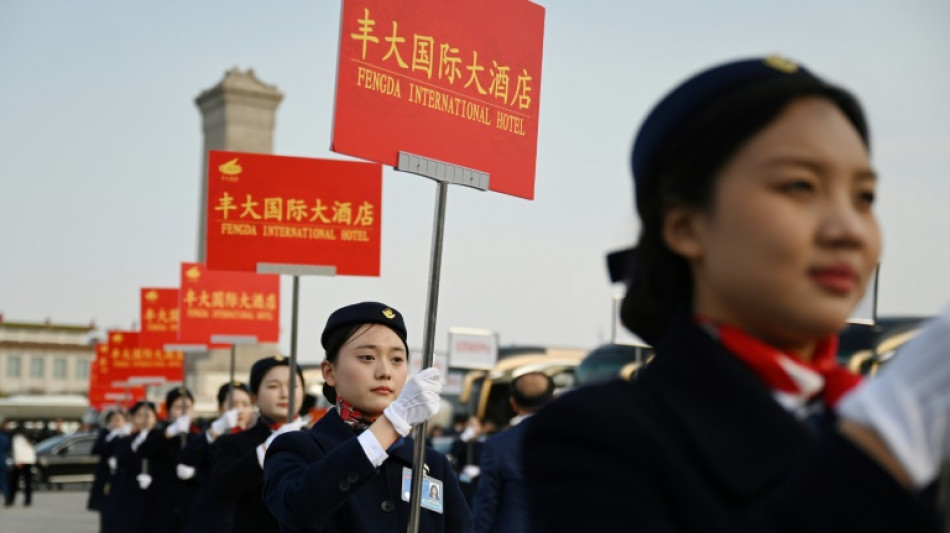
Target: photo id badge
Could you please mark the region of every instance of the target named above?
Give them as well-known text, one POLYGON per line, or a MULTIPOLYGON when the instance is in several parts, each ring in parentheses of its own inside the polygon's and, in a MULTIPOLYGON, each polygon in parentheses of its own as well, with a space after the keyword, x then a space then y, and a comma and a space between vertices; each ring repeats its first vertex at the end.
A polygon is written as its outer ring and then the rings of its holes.
MULTIPOLYGON (((443 482, 424 474, 423 478, 421 507, 439 513, 444 513, 444 503, 443 482)), ((402 474, 402 481, 401 494, 403 501, 409 502, 411 498, 412 473, 411 469, 404 467, 402 474)))

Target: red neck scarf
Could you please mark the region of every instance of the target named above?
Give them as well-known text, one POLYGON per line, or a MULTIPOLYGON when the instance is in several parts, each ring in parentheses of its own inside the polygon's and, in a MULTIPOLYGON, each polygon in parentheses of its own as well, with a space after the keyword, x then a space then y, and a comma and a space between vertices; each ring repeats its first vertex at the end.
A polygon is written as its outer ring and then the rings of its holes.
POLYGON ((836 358, 838 343, 838 336, 831 336, 818 342, 811 361, 804 361, 793 354, 773 347, 733 326, 716 324, 697 316, 697 322, 718 338, 722 345, 747 366, 772 390, 776 400, 790 411, 797 411, 819 398, 826 407, 833 407, 842 396, 861 382, 861 377, 838 365, 836 358))
POLYGON ((338 396, 336 406, 338 412, 342 420, 354 430, 358 435, 366 430, 378 417, 372 417, 362 412, 355 407, 338 396))

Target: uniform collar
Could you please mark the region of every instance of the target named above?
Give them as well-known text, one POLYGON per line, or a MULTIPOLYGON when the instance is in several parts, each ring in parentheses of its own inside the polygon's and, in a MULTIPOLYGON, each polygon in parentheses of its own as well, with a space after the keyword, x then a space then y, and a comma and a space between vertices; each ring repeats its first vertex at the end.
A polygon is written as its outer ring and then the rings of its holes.
POLYGON ((805 452, 813 438, 809 430, 773 400, 770 390, 745 366, 683 313, 673 321, 657 346, 657 356, 637 380, 651 398, 658 399, 659 415, 683 430, 688 444, 730 491, 741 494, 753 493, 763 489, 787 473, 805 452))
MULTIPOLYGON (((348 439, 356 438, 355 432, 346 424, 335 410, 331 409, 312 426, 310 433, 325 450, 330 450, 348 439)), ((408 466, 412 464, 413 448, 414 439, 408 437, 401 438, 386 451, 390 459, 396 459, 408 466)))

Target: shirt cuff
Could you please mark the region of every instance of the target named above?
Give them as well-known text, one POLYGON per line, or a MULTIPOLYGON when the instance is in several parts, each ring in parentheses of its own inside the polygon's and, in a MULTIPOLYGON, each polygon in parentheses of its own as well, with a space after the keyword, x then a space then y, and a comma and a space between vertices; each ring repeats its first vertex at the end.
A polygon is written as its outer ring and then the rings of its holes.
POLYGON ((371 431, 367 430, 358 435, 358 440, 366 456, 373 466, 378 468, 389 456, 371 431))

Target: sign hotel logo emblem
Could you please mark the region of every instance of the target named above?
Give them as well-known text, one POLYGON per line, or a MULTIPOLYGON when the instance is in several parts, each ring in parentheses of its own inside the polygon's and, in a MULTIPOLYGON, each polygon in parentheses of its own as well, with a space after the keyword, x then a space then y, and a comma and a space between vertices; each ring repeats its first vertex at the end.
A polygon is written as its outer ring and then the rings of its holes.
POLYGON ((392 309, 388 308, 387 308, 382 311, 382 313, 385 317, 389 319, 393 319, 395 317, 395 313, 392 309))
POLYGON ((238 163, 238 158, 234 158, 222 164, 218 167, 220 172, 228 176, 235 176, 241 173, 243 169, 238 163))
POLYGON ((190 281, 197 282, 201 275, 199 268, 196 266, 190 269, 186 272, 186 276, 190 281))
POLYGON ((122 334, 117 333, 113 335, 111 339, 112 341, 113 342, 117 344, 122 342, 123 338, 122 334))
POLYGON ((150 302, 155 302, 158 298, 158 294, 156 291, 152 290, 145 294, 145 299, 150 302))
POLYGON ((794 62, 778 55, 771 55, 764 59, 764 63, 768 66, 776 70, 787 73, 795 73, 798 69, 798 65, 794 62))

